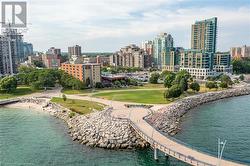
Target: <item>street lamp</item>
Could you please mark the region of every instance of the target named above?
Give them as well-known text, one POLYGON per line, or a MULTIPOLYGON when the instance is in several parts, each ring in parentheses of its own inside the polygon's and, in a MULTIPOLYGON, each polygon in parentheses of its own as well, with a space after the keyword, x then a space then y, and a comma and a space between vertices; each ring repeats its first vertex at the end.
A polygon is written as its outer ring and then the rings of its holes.
POLYGON ((223 141, 220 140, 220 138, 218 138, 218 166, 220 166, 222 155, 226 144, 227 140, 223 141))

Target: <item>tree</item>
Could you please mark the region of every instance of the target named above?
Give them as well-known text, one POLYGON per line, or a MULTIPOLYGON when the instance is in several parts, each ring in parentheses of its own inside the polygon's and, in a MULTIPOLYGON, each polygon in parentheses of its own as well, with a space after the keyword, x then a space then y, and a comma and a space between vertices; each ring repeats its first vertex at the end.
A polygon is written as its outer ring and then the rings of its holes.
POLYGON ((80 80, 73 78, 71 79, 70 80, 70 84, 72 89, 75 90, 79 90, 84 88, 84 83, 80 80))
POLYGON ((32 67, 29 67, 22 65, 18 68, 19 73, 22 73, 27 74, 35 70, 36 70, 36 69, 32 67))
POLYGON ((233 72, 237 74, 249 74, 250 72, 250 58, 241 58, 243 59, 239 59, 233 60, 232 64, 233 66, 233 72))
POLYGON ((200 85, 196 82, 192 82, 189 87, 191 87, 189 88, 193 90, 194 91, 198 91, 196 92, 200 91, 200 85))
POLYGON ((162 79, 164 79, 167 75, 171 73, 170 71, 166 70, 165 70, 161 72, 160 77, 162 79))
POLYGON ((44 70, 43 72, 39 73, 38 79, 39 81, 42 85, 42 87, 53 87, 55 85, 56 79, 54 74, 52 70, 44 70))
POLYGON ((243 81, 245 77, 244 76, 242 73, 239 77, 240 80, 243 81))
POLYGON ((65 102, 67 99, 66 95, 64 93, 62 96, 63 101, 65 102))
POLYGON ((168 88, 170 88, 171 87, 173 82, 175 78, 175 74, 171 72, 167 74, 166 75, 164 81, 164 86, 168 88))
POLYGON ((158 82, 158 80, 160 76, 160 74, 156 72, 153 72, 150 77, 149 82, 153 84, 157 84, 158 82))
POLYGON ((173 85, 173 86, 165 91, 164 96, 166 98, 174 98, 178 97, 182 94, 181 87, 180 89, 179 85, 173 85))
POLYGON ((217 88, 218 88, 217 83, 216 82, 208 81, 207 83, 206 81, 205 87, 210 89, 217 88))
POLYGON ((190 80, 188 79, 192 76, 185 70, 180 70, 182 71, 177 72, 174 82, 174 84, 180 84, 180 83, 183 78, 187 80, 190 80))
POLYGON ((41 82, 40 81, 36 81, 32 83, 31 84, 32 89, 39 90, 37 89, 42 89, 43 87, 41 82))
POLYGON ((43 62, 41 61, 34 61, 33 64, 37 67, 43 68, 44 66, 43 62))
POLYGON ((13 76, 9 76, 2 78, 0 81, 0 86, 1 90, 6 91, 7 93, 14 92, 12 91, 16 90, 17 86, 17 81, 15 77, 13 76))
POLYGON ((188 80, 187 82, 186 78, 182 78, 180 82, 179 87, 180 87, 182 92, 189 90, 188 89, 188 80))
POLYGON ((28 76, 29 75, 24 73, 20 73, 16 75, 16 77, 18 85, 29 85, 28 76))

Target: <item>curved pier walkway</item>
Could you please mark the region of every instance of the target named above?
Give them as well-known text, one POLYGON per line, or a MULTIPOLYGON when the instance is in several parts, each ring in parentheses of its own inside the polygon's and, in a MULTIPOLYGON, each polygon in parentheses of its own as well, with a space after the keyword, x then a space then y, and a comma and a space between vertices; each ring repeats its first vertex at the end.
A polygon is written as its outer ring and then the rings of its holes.
MULTIPOLYGON (((149 109, 141 108, 135 107, 137 108, 127 108, 124 106, 125 102, 113 101, 112 102, 108 100, 86 96, 71 95, 67 95, 68 98, 74 98, 99 102, 108 105, 112 106, 113 108, 111 116, 118 118, 123 118, 129 120, 131 125, 139 135, 151 144, 154 149, 154 155, 157 160, 157 151, 161 151, 167 155, 165 156, 171 156, 190 165, 201 166, 242 166, 244 165, 235 162, 222 159, 219 164, 217 157, 198 151, 176 141, 164 135, 154 128, 144 120, 145 116, 149 115, 150 111, 149 109)), ((157 105, 153 106, 157 108, 157 105)))
MULTIPOLYGON (((242 166, 242 164, 236 163, 235 162, 222 159, 219 165, 217 157, 212 156, 212 155, 201 152, 186 146, 174 140, 169 137, 167 137, 158 131, 146 122, 143 118, 143 117, 147 116, 149 112, 147 109, 139 108, 130 108, 133 110, 127 109, 128 114, 130 114, 130 117, 127 117, 131 120, 131 125, 136 131, 139 135, 151 144, 152 148, 154 148, 154 154, 156 160, 157 158, 157 151, 162 151, 167 156, 171 156, 175 158, 191 165, 200 166, 218 166, 216 165, 225 166, 242 166)), ((124 117, 124 112, 126 112, 126 110, 120 111, 115 110, 112 115, 116 117, 124 117)))

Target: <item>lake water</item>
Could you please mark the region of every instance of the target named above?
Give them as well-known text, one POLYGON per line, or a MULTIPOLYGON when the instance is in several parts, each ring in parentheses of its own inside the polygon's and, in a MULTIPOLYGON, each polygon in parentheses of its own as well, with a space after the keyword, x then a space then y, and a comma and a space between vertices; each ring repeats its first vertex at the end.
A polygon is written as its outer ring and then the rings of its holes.
MULTIPOLYGON (((153 159, 153 152, 151 149, 141 150, 107 150, 96 148, 90 148, 72 141, 70 137, 67 133, 67 127, 62 121, 44 113, 34 111, 4 108, 0 108, 0 166, 7 166, 33 165, 38 166, 98 166, 137 166, 186 165, 172 158, 168 160, 161 153, 158 162, 153 159)), ((183 117, 182 130, 175 137, 204 151, 208 150, 212 153, 216 154, 217 142, 217 137, 227 139, 228 142, 226 146, 224 156, 250 163, 250 96, 244 96, 235 98, 227 99, 204 105, 191 111, 183 117)))

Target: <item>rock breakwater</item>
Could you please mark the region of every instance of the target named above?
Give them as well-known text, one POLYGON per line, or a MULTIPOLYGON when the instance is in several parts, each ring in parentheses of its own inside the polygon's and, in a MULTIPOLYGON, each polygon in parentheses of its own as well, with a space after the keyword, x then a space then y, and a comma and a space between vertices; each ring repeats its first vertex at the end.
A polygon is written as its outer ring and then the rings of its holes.
POLYGON ((74 141, 78 141, 82 144, 86 144, 87 146, 104 148, 111 149, 121 149, 140 148, 144 148, 150 145, 140 137, 130 125, 128 120, 124 119, 115 118, 111 116, 111 108, 106 108, 102 111, 94 112, 90 114, 86 115, 75 114, 74 116, 70 118, 71 110, 65 108, 57 104, 49 102, 48 100, 36 98, 23 98, 18 102, 27 103, 34 103, 42 106, 43 111, 49 112, 52 115, 63 120, 68 124, 69 128, 69 133, 74 141))
POLYGON ((197 95, 188 97, 180 100, 168 106, 162 108, 153 114, 145 118, 146 121, 160 131, 166 133, 170 135, 174 135, 180 130, 179 125, 181 117, 191 109, 203 104, 206 103, 226 98, 245 95, 249 95, 250 93, 250 89, 249 85, 244 87, 240 87, 216 92, 211 92, 197 95))

